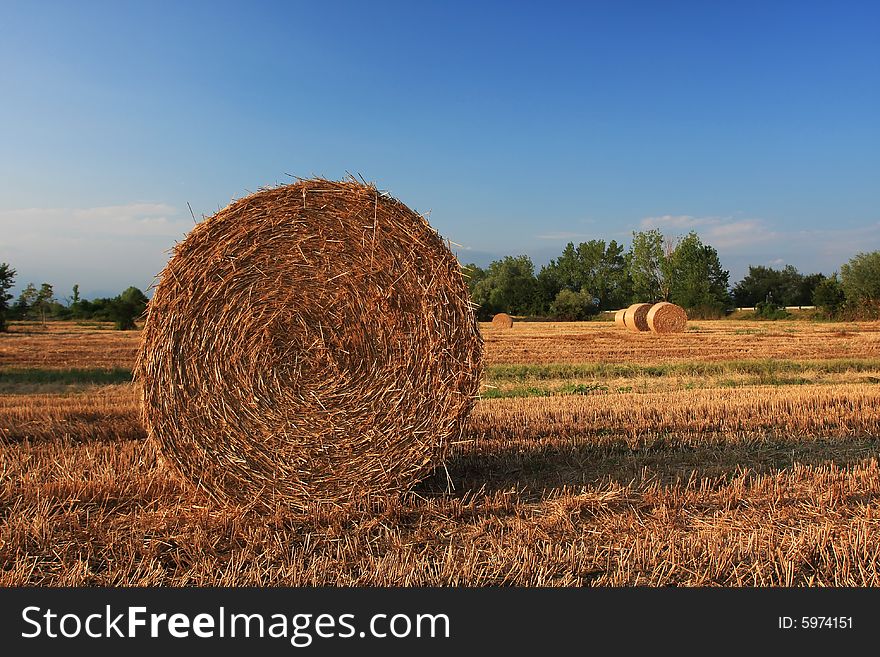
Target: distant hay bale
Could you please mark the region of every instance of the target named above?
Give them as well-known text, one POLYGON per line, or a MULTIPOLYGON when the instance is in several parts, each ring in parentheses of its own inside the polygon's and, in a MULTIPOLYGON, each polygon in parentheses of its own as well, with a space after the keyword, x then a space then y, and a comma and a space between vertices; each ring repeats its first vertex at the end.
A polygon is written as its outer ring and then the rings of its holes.
POLYGON ((680 306, 667 302, 659 302, 652 306, 647 315, 647 322, 650 330, 656 333, 675 333, 682 332, 686 329, 687 321, 687 315, 685 310, 680 306))
POLYGON ((624 312, 623 318, 624 326, 633 332, 648 331, 649 329, 647 322, 647 315, 652 305, 647 303, 636 303, 628 307, 624 312))
POLYGON ((492 325, 497 328, 508 329, 512 328, 513 324, 513 320, 511 316, 505 313, 497 313, 492 319, 492 325))
POLYGON ((300 510, 406 490, 444 460, 451 442, 457 439, 478 394, 481 374, 482 341, 458 261, 424 218, 371 185, 314 179, 261 191, 235 202, 199 224, 177 245, 150 303, 135 372, 143 384, 143 417, 150 437, 173 469, 217 500, 246 502, 269 509, 279 505, 300 510))
POLYGON ((627 309, 621 309, 616 312, 614 318, 615 325, 621 327, 625 327, 624 320, 624 316, 627 309))

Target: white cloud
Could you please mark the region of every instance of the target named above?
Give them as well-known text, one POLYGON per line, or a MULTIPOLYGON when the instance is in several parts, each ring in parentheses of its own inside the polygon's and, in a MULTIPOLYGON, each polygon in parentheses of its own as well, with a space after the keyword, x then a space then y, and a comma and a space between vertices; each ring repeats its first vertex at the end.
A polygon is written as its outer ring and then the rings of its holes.
POLYGON ((771 240, 777 237, 778 233, 768 228, 763 220, 757 219, 740 219, 733 217, 725 217, 715 216, 697 217, 689 215, 664 215, 643 218, 640 223, 641 228, 646 230, 656 228, 668 231, 682 231, 697 230, 704 242, 721 249, 753 245, 771 240))
POLYGON ((858 226, 804 230, 778 229, 762 218, 743 218, 739 216, 721 216, 663 215, 643 218, 639 224, 641 229, 658 228, 668 235, 675 236, 690 230, 696 230, 704 242, 718 249, 723 262, 731 266, 732 280, 744 274, 747 265, 762 263, 775 268, 791 264, 806 272, 822 271, 827 274, 834 271, 860 251, 870 251, 880 247, 880 220, 858 226))
POLYGON ((664 215, 653 217, 647 217, 641 220, 640 225, 642 229, 647 230, 655 228, 670 228, 687 229, 711 223, 715 223, 720 220, 716 217, 707 217, 699 218, 688 215, 664 215))
POLYGON ((876 221, 867 225, 854 227, 833 229, 802 230, 792 233, 789 238, 793 246, 800 248, 808 248, 814 250, 822 257, 828 259, 837 258, 841 264, 847 261, 859 252, 873 251, 880 247, 880 221, 876 221))
POLYGON ((6 235, 36 235, 47 237, 62 235, 73 235, 82 237, 115 235, 130 236, 157 235, 180 235, 192 225, 191 217, 177 218, 178 211, 170 205, 158 203, 131 203, 131 204, 85 208, 31 208, 0 211, 0 226, 6 235))
POLYGON ((68 289, 74 283, 79 283, 85 294, 91 289, 103 292, 125 287, 130 284, 146 288, 168 259, 168 250, 194 226, 192 216, 164 203, 133 202, 128 204, 78 208, 32 208, 0 210, 0 261, 7 262, 18 271, 16 288, 31 282, 51 282, 59 289, 68 289))
POLYGON ((749 246, 769 241, 777 237, 778 233, 767 228, 763 221, 752 219, 746 219, 713 225, 706 231, 706 242, 718 248, 727 249, 734 247, 749 246))

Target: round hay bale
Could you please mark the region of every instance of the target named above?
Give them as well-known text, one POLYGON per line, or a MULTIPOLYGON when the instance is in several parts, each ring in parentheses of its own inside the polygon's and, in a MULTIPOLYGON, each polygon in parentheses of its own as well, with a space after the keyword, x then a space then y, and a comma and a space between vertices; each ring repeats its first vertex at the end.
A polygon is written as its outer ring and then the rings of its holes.
POLYGON ((513 324, 513 320, 511 316, 505 313, 499 313, 494 315, 491 322, 493 326, 497 328, 508 329, 512 328, 513 324))
POLYGON ((219 501, 244 501, 270 510, 278 505, 301 510, 406 490, 443 461, 450 443, 458 438, 478 393, 481 374, 482 341, 458 261, 425 218, 370 185, 315 179, 261 191, 237 201, 196 226, 175 249, 150 302, 135 373, 143 383, 143 415, 149 436, 172 469, 219 501))
POLYGON ((614 322, 616 326, 621 327, 625 327, 624 320, 624 315, 627 309, 621 309, 616 312, 614 318, 614 322))
POLYGON ((631 305, 624 311, 623 320, 625 327, 634 332, 645 331, 649 330, 647 322, 647 315, 652 305, 647 303, 637 303, 631 305))
POLYGON ((686 329, 687 321, 687 315, 685 309, 677 305, 667 302, 659 302, 652 306, 647 315, 647 322, 651 331, 657 333, 675 333, 682 332, 686 329))

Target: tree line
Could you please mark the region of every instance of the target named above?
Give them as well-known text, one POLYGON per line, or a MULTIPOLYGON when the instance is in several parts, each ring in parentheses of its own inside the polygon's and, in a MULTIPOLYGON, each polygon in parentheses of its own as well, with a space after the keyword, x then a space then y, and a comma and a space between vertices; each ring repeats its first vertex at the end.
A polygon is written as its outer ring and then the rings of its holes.
POLYGON ((670 301, 684 307, 692 319, 722 317, 737 307, 754 307, 758 317, 775 318, 785 316, 785 306, 815 306, 828 318, 880 318, 880 252, 860 253, 829 277, 821 273, 803 274, 790 264, 779 270, 764 266, 750 266, 747 276, 732 286, 715 248, 703 242, 695 231, 674 241, 656 229, 635 232, 629 249, 615 241, 592 240, 578 244, 568 243, 559 257, 550 261, 537 272, 529 256, 506 256, 483 269, 474 264, 463 265, 463 269, 479 319, 486 320, 498 312, 560 319, 583 320, 603 310, 616 310, 638 302, 670 301))
MULTIPOLYGON (((536 273, 532 260, 527 255, 502 257, 484 269, 472 263, 462 266, 480 320, 489 320, 496 312, 581 321, 603 310, 615 310, 636 302, 670 301, 687 309, 690 318, 722 317, 736 307, 755 307, 757 316, 771 318, 785 316, 785 306, 816 306, 827 318, 858 319, 880 318, 880 251, 858 254, 828 277, 821 273, 803 274, 790 264, 779 270, 764 266, 750 266, 747 276, 732 286, 715 248, 703 242, 695 231, 675 241, 655 229, 635 232, 629 249, 614 241, 592 240, 578 244, 568 243, 558 258, 552 260, 536 273)), ((113 322, 118 330, 135 329, 135 320, 145 312, 148 299, 141 290, 132 286, 113 298, 83 299, 76 284, 64 304, 56 298, 52 284, 27 285, 13 304, 10 292, 17 273, 6 263, 0 263, 0 331, 6 330, 7 320, 87 319, 113 322)))
POLYGON ((8 320, 35 320, 45 322, 51 319, 76 319, 114 322, 115 328, 121 330, 130 330, 136 327, 135 321, 145 312, 148 299, 141 289, 131 286, 115 297, 88 299, 80 297, 78 284, 73 286, 71 295, 65 299, 65 304, 56 298, 53 286, 43 282, 39 288, 31 282, 23 289, 17 299, 12 303, 14 296, 8 292, 14 285, 16 273, 7 263, 0 263, 0 331, 6 331, 8 320))

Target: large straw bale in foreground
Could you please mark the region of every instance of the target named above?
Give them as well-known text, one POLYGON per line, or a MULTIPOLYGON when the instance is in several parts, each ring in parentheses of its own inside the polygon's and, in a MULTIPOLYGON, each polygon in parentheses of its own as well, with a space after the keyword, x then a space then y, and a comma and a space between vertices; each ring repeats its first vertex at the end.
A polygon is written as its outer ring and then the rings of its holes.
POLYGON ((625 327, 634 332, 645 331, 649 330, 647 322, 647 315, 652 305, 647 303, 636 303, 628 307, 624 313, 623 320, 625 327))
POLYGON ((482 343, 458 261, 423 217, 371 186, 317 179, 264 190, 236 202, 196 226, 174 252, 151 301, 135 371, 143 383, 143 413, 149 435, 172 468, 219 500, 235 499, 271 509, 277 504, 303 509, 318 503, 340 504, 372 493, 385 494, 407 489, 442 461, 451 442, 459 437, 479 389, 482 343))
POLYGON ((675 333, 682 332, 686 329, 687 321, 687 315, 685 309, 675 304, 667 302, 659 302, 652 306, 647 315, 647 322, 650 330, 656 333, 675 333))
POLYGON ((493 327, 497 328, 508 329, 512 328, 513 324, 513 318, 509 315, 505 313, 499 313, 494 315, 492 319, 492 323, 493 327))

